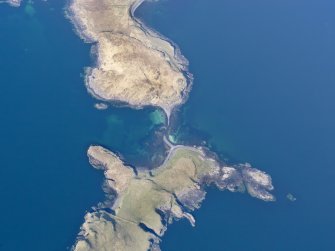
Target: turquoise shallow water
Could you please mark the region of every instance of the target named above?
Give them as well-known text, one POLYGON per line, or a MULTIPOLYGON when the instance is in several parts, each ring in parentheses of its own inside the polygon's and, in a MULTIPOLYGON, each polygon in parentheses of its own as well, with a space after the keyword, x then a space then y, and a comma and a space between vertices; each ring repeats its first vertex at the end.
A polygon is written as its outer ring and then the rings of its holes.
POLYGON ((196 228, 189 226, 187 222, 172 225, 163 240, 163 250, 292 250, 334 250, 335 218, 333 214, 335 207, 334 159, 335 145, 335 85, 335 21, 333 13, 334 3, 328 0, 281 1, 247 0, 232 1, 218 0, 203 1, 197 0, 147 2, 136 12, 144 21, 180 45, 183 53, 190 61, 190 70, 195 76, 194 86, 188 101, 180 113, 179 124, 183 127, 178 131, 180 141, 190 142, 198 135, 198 143, 205 139, 211 148, 232 161, 249 162, 272 175, 277 197, 277 203, 266 203, 250 198, 246 195, 223 193, 211 190, 202 208, 195 215, 198 221, 196 228), (290 191, 298 198, 294 204, 285 198, 290 191))

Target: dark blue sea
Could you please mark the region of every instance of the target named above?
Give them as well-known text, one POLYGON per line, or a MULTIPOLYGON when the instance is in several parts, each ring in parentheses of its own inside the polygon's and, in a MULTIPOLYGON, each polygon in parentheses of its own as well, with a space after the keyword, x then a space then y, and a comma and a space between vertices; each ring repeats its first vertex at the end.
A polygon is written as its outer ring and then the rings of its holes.
MULTIPOLYGON (((203 143, 229 162, 248 162, 272 175, 277 203, 267 203, 251 198, 247 195, 221 192, 211 188, 201 209, 195 213, 197 225, 194 229, 184 220, 171 225, 162 242, 162 251, 261 251, 265 250, 286 251, 321 251, 335 250, 335 157, 335 3, 330 0, 298 0, 294 1, 242 0, 162 0, 143 4, 136 13, 144 22, 177 43, 190 62, 190 70, 194 75, 194 85, 188 101, 178 112, 174 120, 172 132, 180 143, 203 143), (294 203, 285 198, 291 192, 297 199, 294 203)), ((0 111, 1 117, 0 144, 0 250, 9 251, 33 250, 38 251, 63 251, 72 245, 83 219, 85 212, 104 198, 101 188, 103 175, 89 166, 85 151, 90 144, 101 144, 118 153, 130 164, 142 166, 160 162, 164 152, 161 140, 161 127, 153 118, 156 111, 152 108, 137 110, 116 106, 100 112, 93 107, 96 101, 87 93, 83 80, 84 67, 94 64, 94 58, 90 57, 90 45, 84 43, 73 31, 69 21, 64 18, 64 1, 50 0, 46 2, 36 0, 33 4, 26 2, 18 9, 0 4, 0 111)))
POLYGON ((162 0, 158 2, 147 2, 136 13, 148 24, 177 43, 190 62, 190 70, 194 75, 195 81, 189 100, 181 110, 178 134, 180 141, 191 141, 194 133, 200 133, 213 149, 231 161, 248 162, 272 175, 277 202, 265 203, 240 194, 223 193, 212 189, 200 210, 196 212, 197 226, 193 229, 186 221, 170 226, 161 246, 164 251, 194 250, 233 251, 261 251, 265 250, 288 251, 322 251, 335 250, 335 51, 335 2, 330 0, 297 0, 293 1, 243 0, 162 0), (294 203, 285 197, 290 192, 298 199, 294 203))

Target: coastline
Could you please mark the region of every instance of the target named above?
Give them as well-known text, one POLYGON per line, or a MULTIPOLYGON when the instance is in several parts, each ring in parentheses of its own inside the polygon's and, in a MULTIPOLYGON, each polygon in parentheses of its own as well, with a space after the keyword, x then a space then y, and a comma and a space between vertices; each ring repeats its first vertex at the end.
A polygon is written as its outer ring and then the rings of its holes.
POLYGON ((174 107, 171 111, 167 112, 165 111, 167 118, 168 123, 169 125, 170 118, 172 113, 176 113, 178 109, 186 103, 188 99, 193 86, 194 80, 193 74, 189 71, 189 60, 183 55, 181 50, 179 46, 173 41, 156 30, 150 27, 144 23, 141 19, 136 17, 135 14, 136 10, 140 5, 146 1, 150 1, 148 0, 138 0, 136 4, 133 4, 132 8, 131 9, 131 15, 134 20, 142 27, 143 31, 146 31, 160 39, 165 41, 171 45, 172 46, 173 46, 175 52, 175 56, 182 62, 183 62, 182 66, 182 71, 184 75, 187 80, 187 86, 183 93, 183 95, 182 102, 178 105, 174 107))
MULTIPOLYGON (((93 37, 89 37, 88 35, 84 33, 85 26, 76 15, 72 9, 70 8, 72 4, 73 4, 75 0, 67 0, 64 9, 64 15, 67 20, 72 24, 74 33, 84 41, 85 43, 92 44, 96 43, 96 42, 93 37)), ((94 65, 97 63, 93 62, 93 66, 94 65)))
POLYGON ((125 106, 136 109, 141 109, 146 106, 160 108, 166 113, 168 123, 171 115, 174 112, 187 101, 188 97, 193 85, 193 75, 188 70, 189 62, 182 54, 179 46, 169 39, 158 32, 149 27, 141 20, 135 16, 136 9, 146 0, 138 0, 133 2, 129 7, 129 15, 131 19, 142 32, 146 35, 146 39, 151 39, 151 42, 156 45, 152 47, 152 50, 156 50, 164 55, 165 58, 171 58, 167 61, 171 67, 179 70, 185 79, 185 86, 182 90, 180 99, 177 103, 173 103, 169 105, 162 105, 151 103, 145 103, 134 104, 129 101, 116 98, 106 98, 101 92, 97 91, 96 85, 92 85, 90 82, 93 72, 97 68, 101 68, 102 63, 101 60, 101 56, 99 52, 101 46, 98 40, 91 34, 87 31, 87 27, 77 14, 73 7, 76 0, 69 0, 64 9, 65 16, 73 25, 75 33, 86 43, 92 44, 91 51, 91 56, 93 60, 92 65, 85 68, 85 85, 89 94, 94 98, 106 102, 122 106, 125 106), (162 51, 156 46, 165 46, 164 43, 173 50, 173 55, 167 51, 162 51))

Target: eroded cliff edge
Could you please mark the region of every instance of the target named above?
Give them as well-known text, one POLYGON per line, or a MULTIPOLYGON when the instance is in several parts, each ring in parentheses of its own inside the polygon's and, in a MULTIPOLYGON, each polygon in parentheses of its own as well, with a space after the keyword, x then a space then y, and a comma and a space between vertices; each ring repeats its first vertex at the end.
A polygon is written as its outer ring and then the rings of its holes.
POLYGON ((185 73, 188 63, 186 59, 182 57, 177 47, 169 41, 148 28, 133 16, 135 10, 144 0, 73 0, 67 9, 67 13, 74 24, 79 35, 87 42, 95 44, 93 51, 96 55, 97 61, 95 66, 87 69, 86 74, 86 85, 89 91, 96 97, 103 100, 121 102, 134 107, 153 106, 161 107, 169 115, 174 107, 182 104, 188 92, 191 78, 187 78, 185 73))
POLYGON ((251 196, 267 201, 273 201, 274 197, 269 193, 273 188, 270 176, 248 165, 229 166, 220 164, 214 159, 207 157, 204 151, 200 148, 181 146, 174 146, 165 162, 158 168, 151 171, 142 169, 138 170, 128 166, 115 154, 100 146, 91 146, 88 151, 88 156, 91 164, 96 168, 104 170, 105 180, 104 189, 107 195, 107 200, 99 205, 93 212, 87 213, 77 241, 72 250, 77 251, 134 251, 159 250, 159 243, 168 225, 175 219, 187 218, 191 224, 196 224, 191 212, 199 208, 206 195, 205 188, 210 185, 214 185, 222 190, 237 191, 247 190, 251 196))

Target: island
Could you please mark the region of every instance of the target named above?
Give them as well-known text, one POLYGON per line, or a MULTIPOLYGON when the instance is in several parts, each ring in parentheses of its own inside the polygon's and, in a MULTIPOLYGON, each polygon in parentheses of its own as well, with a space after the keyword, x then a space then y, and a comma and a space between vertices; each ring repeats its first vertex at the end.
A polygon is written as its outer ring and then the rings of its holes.
POLYGON ((92 52, 96 59, 96 65, 86 68, 85 81, 87 88, 92 95, 98 99, 139 108, 146 106, 159 106, 169 116, 173 108, 183 103, 189 91, 192 81, 192 76, 187 72, 188 62, 181 54, 177 46, 167 39, 147 27, 134 17, 134 11, 144 0, 73 0, 67 8, 67 15, 74 25, 77 32, 86 42, 94 44, 92 52))
POLYGON ((104 171, 105 181, 103 187, 106 194, 106 201, 100 204, 91 212, 87 213, 76 243, 73 248, 74 251, 90 251, 94 250, 105 251, 135 251, 159 250, 159 244, 169 224, 178 219, 185 218, 194 226, 195 220, 191 213, 200 206, 206 195, 205 188, 211 185, 217 186, 220 190, 239 191, 248 191, 251 196, 267 201, 274 201, 274 196, 269 193, 273 188, 270 176, 263 172, 252 167, 248 164, 233 166, 219 163, 216 159, 206 156, 205 149, 178 145, 172 147, 164 163, 158 168, 151 170, 144 168, 139 169, 126 164, 115 154, 100 146, 92 146, 87 150, 90 163, 96 168, 104 171))
POLYGON ((293 194, 289 193, 286 195, 286 197, 289 201, 294 202, 297 200, 295 196, 293 194))
POLYGON ((108 105, 105 103, 98 103, 94 104, 94 107, 98 110, 104 110, 108 109, 108 105))

